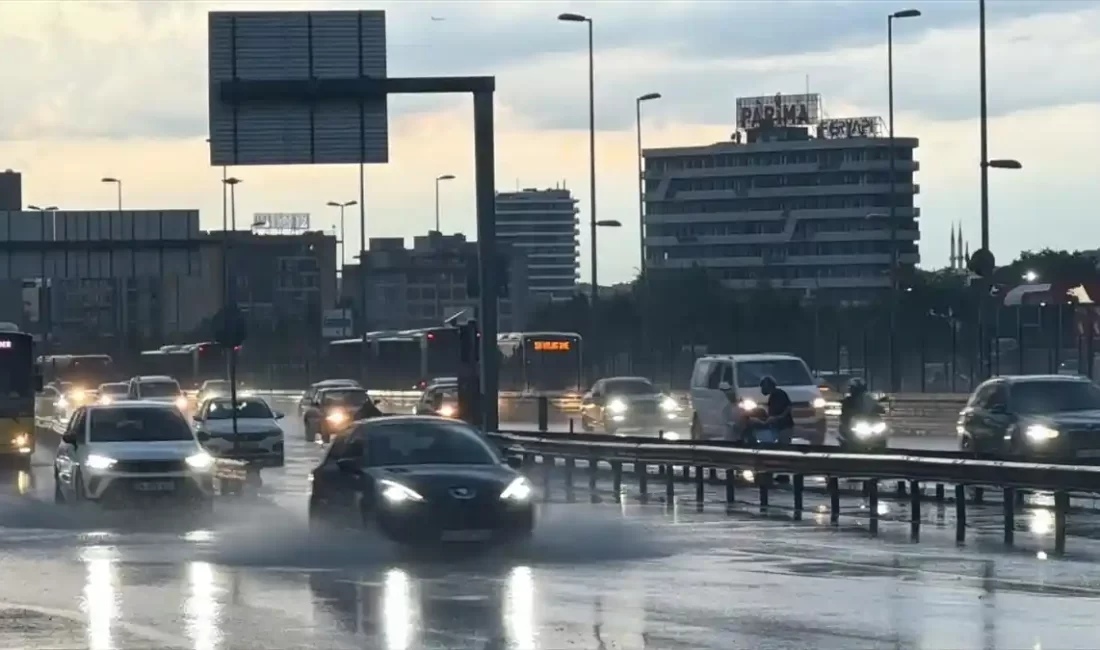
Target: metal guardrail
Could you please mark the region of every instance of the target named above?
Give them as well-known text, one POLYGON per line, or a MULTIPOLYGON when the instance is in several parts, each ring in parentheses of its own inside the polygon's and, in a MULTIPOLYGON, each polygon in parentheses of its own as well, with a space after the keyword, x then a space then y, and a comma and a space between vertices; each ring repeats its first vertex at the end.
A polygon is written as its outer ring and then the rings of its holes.
MULTIPOLYGON (((880 480, 904 480, 909 486, 911 535, 918 539, 921 521, 922 483, 937 483, 937 499, 942 500, 944 484, 954 484, 957 543, 966 541, 967 488, 974 489, 980 501, 981 490, 988 488, 1003 490, 1003 533, 1006 546, 1014 543, 1016 506, 1025 490, 1054 492, 1055 552, 1065 551, 1066 523, 1070 493, 1100 494, 1100 467, 1093 466, 966 458, 951 452, 928 454, 859 453, 827 451, 822 448, 800 448, 768 449, 739 447, 732 444, 656 441, 651 438, 629 438, 616 436, 498 432, 490 434, 508 454, 522 457, 526 467, 553 466, 557 457, 566 459, 567 494, 572 494, 572 468, 578 459, 589 463, 589 487, 594 490, 596 473, 609 466, 613 474, 615 495, 620 495, 624 463, 633 465, 643 499, 647 493, 648 466, 663 467, 668 503, 675 499, 675 466, 695 468, 696 501, 703 503, 706 470, 725 470, 726 502, 733 503, 737 472, 751 469, 760 490, 761 506, 767 506, 772 477, 785 474, 792 477, 795 519, 801 519, 805 476, 826 476, 830 503, 830 521, 837 526, 840 513, 840 478, 863 480, 872 536, 879 530, 878 497, 880 480)), ((544 481, 549 482, 550 472, 544 470, 544 481)))

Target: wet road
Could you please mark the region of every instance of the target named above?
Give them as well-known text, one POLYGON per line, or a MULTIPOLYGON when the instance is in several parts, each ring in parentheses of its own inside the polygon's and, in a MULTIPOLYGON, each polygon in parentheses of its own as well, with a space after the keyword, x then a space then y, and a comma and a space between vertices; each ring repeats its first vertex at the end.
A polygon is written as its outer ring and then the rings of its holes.
MULTIPOLYGON (((739 491, 748 500, 732 515, 713 502, 698 512, 694 503, 640 505, 637 501, 565 504, 555 498, 542 508, 539 534, 528 547, 481 557, 439 559, 411 558, 377 540, 356 535, 310 536, 305 521, 306 473, 321 451, 306 442, 288 417, 288 466, 266 473, 264 496, 255 502, 221 501, 211 521, 197 522, 69 510, 50 503, 52 486, 44 453, 32 473, 7 475, 0 509, 0 648, 232 648, 539 649, 818 648, 842 650, 857 648, 1096 648, 1095 615, 1100 588, 1092 577, 1100 543, 1074 538, 1069 560, 1040 559, 1050 544, 1049 519, 1037 510, 1022 519, 1017 551, 1002 554, 993 510, 971 509, 977 529, 967 548, 954 548, 949 508, 925 507, 928 523, 920 545, 908 544, 905 506, 887 501, 880 505, 885 517, 897 516, 902 522, 884 522, 880 539, 867 539, 859 499, 846 499, 841 528, 831 528, 824 514, 811 514, 797 524, 779 507, 761 516, 748 489, 739 491)), ((807 496, 810 513, 821 505, 807 496)))

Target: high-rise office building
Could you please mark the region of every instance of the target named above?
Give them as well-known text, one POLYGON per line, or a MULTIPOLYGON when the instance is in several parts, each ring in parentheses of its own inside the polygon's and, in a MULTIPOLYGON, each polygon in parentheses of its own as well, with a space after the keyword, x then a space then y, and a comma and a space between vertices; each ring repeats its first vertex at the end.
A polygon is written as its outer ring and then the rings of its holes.
POLYGON ((0 211, 18 211, 23 209, 22 202, 21 174, 10 169, 0 172, 0 211))
POLYGON ((818 94, 738 99, 738 129, 729 140, 708 145, 645 149, 646 258, 649 270, 687 268, 697 265, 712 269, 730 289, 765 287, 791 289, 843 301, 870 301, 890 287, 894 254, 901 273, 919 263, 919 208, 914 206, 917 138, 895 137, 894 178, 891 184, 889 140, 879 117, 820 120, 818 94))
POLYGON ((499 192, 496 197, 496 225, 498 240, 526 258, 529 290, 535 299, 565 299, 575 294, 579 271, 579 223, 577 201, 567 189, 526 189, 516 192, 499 192))

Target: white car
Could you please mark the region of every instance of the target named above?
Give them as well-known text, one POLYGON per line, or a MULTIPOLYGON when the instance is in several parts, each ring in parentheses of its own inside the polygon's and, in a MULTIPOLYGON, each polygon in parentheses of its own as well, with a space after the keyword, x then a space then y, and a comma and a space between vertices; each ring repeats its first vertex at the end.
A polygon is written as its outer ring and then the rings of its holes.
POLYGON ((139 376, 131 379, 129 383, 128 399, 173 405, 182 412, 187 412, 189 405, 189 401, 183 392, 177 380, 167 376, 139 376))
POLYGON ((55 501, 61 503, 88 501, 115 504, 155 501, 167 501, 210 508, 214 492, 214 458, 204 450, 182 414, 172 405, 144 402, 121 401, 108 405, 95 404, 76 409, 63 435, 54 462, 55 501))
POLYGON ((231 400, 226 397, 211 397, 203 403, 193 419, 197 438, 211 454, 221 457, 252 461, 267 467, 282 467, 285 461, 284 448, 284 435, 278 421, 284 417, 282 413, 273 411, 263 399, 252 397, 237 400, 237 433, 234 437, 231 400))
POLYGON ((729 435, 731 425, 738 420, 742 411, 751 410, 766 403, 767 399, 762 395, 759 384, 762 377, 771 376, 788 395, 793 403, 792 414, 795 426, 792 437, 804 439, 815 445, 824 444, 826 432, 826 402, 806 363, 798 356, 783 354, 746 354, 742 355, 707 355, 696 360, 690 384, 690 393, 693 411, 691 434, 693 439, 723 439, 729 435))

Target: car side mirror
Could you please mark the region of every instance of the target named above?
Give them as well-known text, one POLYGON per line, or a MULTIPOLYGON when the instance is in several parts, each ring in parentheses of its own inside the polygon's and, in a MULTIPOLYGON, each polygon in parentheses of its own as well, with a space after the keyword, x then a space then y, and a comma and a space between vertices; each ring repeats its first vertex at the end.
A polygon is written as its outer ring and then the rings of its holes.
POLYGON ((200 423, 204 421, 203 415, 199 414, 195 414, 192 418, 192 422, 200 423))
POLYGON ((513 469, 517 470, 522 469, 523 463, 522 458, 515 456, 508 456, 505 461, 508 466, 513 469))
POLYGON ((63 442, 75 446, 78 444, 77 437, 75 434, 66 432, 68 433, 63 434, 61 438, 63 442))
POLYGON ((279 420, 284 418, 285 414, 281 412, 277 411, 275 412, 274 413, 274 419, 279 420))
POLYGON ((198 432, 196 435, 197 440, 200 442, 208 442, 211 438, 210 434, 206 432, 198 432))
POLYGON ((732 385, 728 382, 723 381, 718 384, 718 390, 725 392, 732 390, 732 385))

